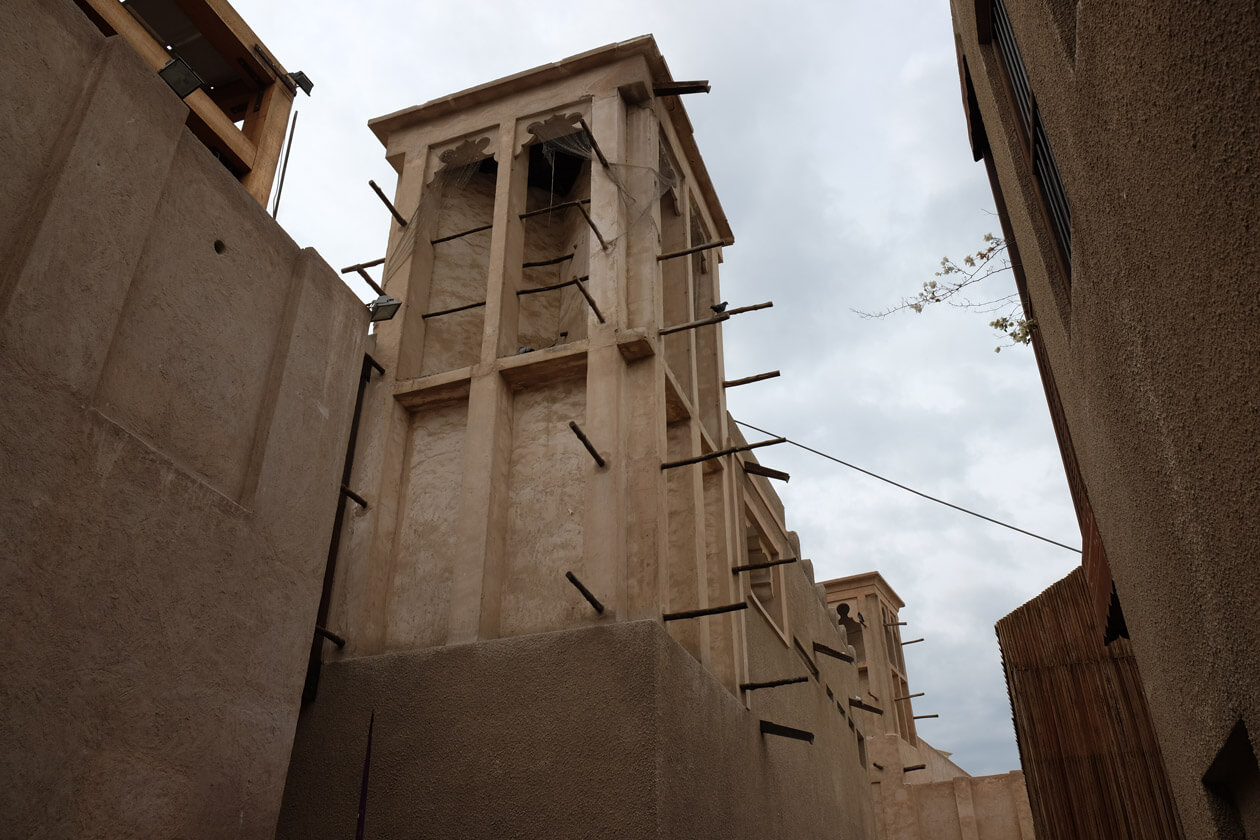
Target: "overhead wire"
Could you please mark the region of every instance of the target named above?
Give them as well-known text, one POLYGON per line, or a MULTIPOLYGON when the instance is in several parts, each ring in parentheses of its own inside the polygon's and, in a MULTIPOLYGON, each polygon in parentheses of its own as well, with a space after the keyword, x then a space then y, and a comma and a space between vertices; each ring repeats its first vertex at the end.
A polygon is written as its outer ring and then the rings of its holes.
MULTIPOLYGON (((912 488, 821 451, 787 438, 786 442, 792 445, 918 496, 972 516, 1079 554, 1081 550, 1049 538, 982 514, 912 488)), ((737 424, 775 438, 785 437, 745 422, 736 420, 737 424)))

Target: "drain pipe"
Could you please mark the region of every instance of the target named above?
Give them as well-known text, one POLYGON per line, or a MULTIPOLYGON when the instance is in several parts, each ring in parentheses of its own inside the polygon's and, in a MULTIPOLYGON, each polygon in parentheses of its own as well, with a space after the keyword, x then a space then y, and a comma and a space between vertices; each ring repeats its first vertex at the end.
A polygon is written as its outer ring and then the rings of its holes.
POLYGON ((306 677, 302 697, 303 703, 312 702, 316 697, 322 662, 323 642, 333 636, 326 629, 347 498, 354 497, 356 501, 366 507, 359 496, 349 489, 365 389, 371 377, 372 369, 384 375, 384 369, 371 355, 365 353, 363 361, 345 456, 335 517, 324 574, 322 591, 317 613, 306 677))

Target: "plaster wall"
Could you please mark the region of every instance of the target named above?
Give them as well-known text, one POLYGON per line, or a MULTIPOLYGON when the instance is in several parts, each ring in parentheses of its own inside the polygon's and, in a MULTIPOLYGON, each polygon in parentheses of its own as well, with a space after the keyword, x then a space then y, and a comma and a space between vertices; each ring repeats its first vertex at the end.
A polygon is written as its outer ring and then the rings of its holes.
POLYGON ((583 517, 588 455, 575 442, 566 422, 583 414, 585 396, 583 379, 567 379, 521 390, 513 395, 513 450, 508 476, 508 525, 505 538, 509 547, 502 581, 499 635, 514 635, 535 632, 585 619, 592 610, 581 598, 556 599, 554 581, 565 581, 564 573, 571 570, 582 579, 594 580, 585 568, 583 517))
POLYGON ((1134 10, 1112 5, 1009 0, 1011 21, 1071 204, 1072 252, 1070 285, 1057 275, 1049 232, 1036 208, 1035 193, 994 47, 979 44, 976 2, 954 0, 954 20, 974 88, 987 139, 1026 277, 1027 289, 1074 451, 1112 571, 1186 836, 1212 839, 1241 829, 1226 800, 1202 781, 1234 727, 1245 726, 1253 755, 1260 726, 1260 628, 1253 619, 1260 596, 1260 485, 1254 480, 1260 460, 1257 318, 1260 310, 1253 288, 1260 247, 1255 228, 1260 196, 1255 125, 1260 124, 1260 13, 1252 3, 1222 3, 1209 15, 1188 15, 1172 4, 1134 10))
POLYGON ((368 386, 353 484, 374 493, 370 510, 349 514, 328 623, 347 643, 342 651, 325 644, 323 682, 297 736, 285 836, 317 835, 357 808, 358 751, 344 747, 364 730, 351 714, 375 707, 388 783, 373 800, 388 835, 420 820, 436 836, 531 835, 696 836, 707 834, 871 837, 872 820, 859 723, 848 706, 858 678, 852 662, 816 661, 813 644, 845 648, 770 484, 743 471, 743 453, 673 465, 745 443, 725 412, 718 322, 670 336, 678 353, 666 353, 661 330, 706 315, 718 294, 719 251, 671 259, 665 251, 732 240, 674 97, 654 97, 651 86, 670 77, 648 37, 566 60, 373 122, 400 177, 394 201, 411 221, 392 228, 382 282, 405 303, 398 317, 379 329, 375 355, 391 373, 368 386), (442 307, 480 299, 480 334, 459 333, 472 358, 434 355, 442 307), (566 160, 552 185, 547 137, 580 154, 585 120, 608 162, 566 160), (795 563, 770 569, 756 598, 749 574, 751 516, 763 551, 795 563), (762 719, 804 731, 804 740, 760 735, 762 719), (595 307, 574 287, 521 294, 583 275, 595 307), (564 577, 572 571, 601 604, 598 610, 564 577), (443 250, 478 237, 470 249, 462 262, 443 250), (668 614, 734 606, 746 609, 689 617, 668 614), (473 168, 484 193, 457 186, 473 168), (774 688, 751 685, 787 677, 804 681, 774 688), (491 230, 435 241, 488 222, 491 230), (434 792, 433 803, 416 803, 416 789, 434 792), (595 454, 573 433, 578 423, 595 454))
POLYGON ((449 613, 452 573, 459 556, 456 526, 463 468, 468 406, 460 400, 430 406, 410 416, 401 499, 409 513, 400 525, 389 595, 412 608, 403 610, 386 610, 389 622, 387 648, 394 649, 444 644, 449 613))
POLYGON ((1021 771, 973 777, 953 765, 943 768, 924 757, 932 748, 921 741, 916 749, 893 733, 867 738, 880 840, 1033 840, 1036 836, 1024 775, 1021 771), (924 769, 909 769, 919 764, 927 764, 924 769))
MULTIPOLYGON (((425 312, 435 312, 484 301, 488 279, 491 235, 487 231, 432 246, 432 272, 426 289, 419 289, 411 302, 425 312)), ((423 375, 471 365, 479 359, 485 307, 478 307, 424 321, 423 355, 419 373, 423 375)), ((434 217, 433 237, 439 238, 487 224, 492 218, 496 181, 493 173, 478 172, 451 179, 436 179, 433 188, 438 207, 434 217)))
POLYGON ((0 224, 0 505, 0 616, 16 640, 0 656, 0 807, 8 835, 58 838, 139 836, 272 837, 298 708, 367 326, 364 308, 314 252, 298 248, 184 126, 188 110, 122 40, 103 38, 71 2, 18 0, 0 6, 0 152, 8 162, 0 193, 7 211, 0 224))
MULTIPOLYGON (((735 459, 664 472, 660 465, 729 445, 720 371, 720 324, 707 327, 705 372, 695 372, 696 336, 678 333, 685 370, 666 365, 657 329, 693 319, 699 304, 716 298, 718 253, 658 262, 670 227, 682 248, 708 233, 732 240, 678 105, 651 97, 650 86, 665 71, 648 37, 545 67, 374 122, 400 177, 395 202, 411 220, 405 228, 393 225, 383 278, 387 291, 406 302, 397 318, 379 328, 376 354, 393 380, 368 387, 353 485, 373 489, 373 509, 349 515, 333 599, 329 624, 348 644, 328 657, 368 655, 410 644, 439 644, 578 626, 600 620, 563 575, 572 570, 616 618, 637 618, 743 600, 743 580, 729 573, 745 550, 738 520, 746 484, 735 459), (449 457, 446 487, 433 470, 406 466, 417 454, 419 429, 449 457), (578 116, 588 123, 611 166, 562 155, 580 153, 578 116), (581 276, 593 308, 575 287, 521 294, 581 276), (578 422, 605 464, 596 464, 567 424, 578 422), (681 295, 682 306, 669 317, 662 306, 668 295, 681 295), (553 136, 570 138, 558 149, 538 145, 553 136), (441 309, 485 301, 465 312, 439 314, 441 309), (586 202, 538 214, 562 201, 586 202), (492 229, 454 236, 487 223, 492 229), (549 266, 528 264, 569 256, 549 266), (656 169, 670 159, 668 176, 656 169)), ((698 620, 670 627, 698 659, 718 669, 733 690, 743 669, 738 634, 698 620)))
MULTIPOLYGON (((869 810, 862 808, 868 784, 859 765, 837 773, 833 755, 853 750, 851 736, 841 716, 820 707, 814 744, 760 734, 757 711, 750 712, 653 621, 639 621, 357 659, 327 665, 318 701, 303 712, 277 837, 286 838, 342 837, 352 834, 359 805, 369 718, 375 712, 366 812, 366 833, 379 836, 613 838, 702 837, 866 838, 869 810)), ((800 707, 827 703, 820 685, 795 686, 808 694, 800 707)))

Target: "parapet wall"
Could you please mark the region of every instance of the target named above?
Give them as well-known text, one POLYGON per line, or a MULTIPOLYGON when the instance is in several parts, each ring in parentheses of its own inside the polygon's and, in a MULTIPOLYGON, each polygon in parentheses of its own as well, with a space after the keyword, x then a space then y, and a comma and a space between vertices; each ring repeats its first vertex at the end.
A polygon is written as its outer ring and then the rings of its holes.
POLYGON ((556 840, 583 838, 870 838, 869 781, 857 762, 840 761, 855 749, 846 722, 819 684, 791 686, 798 717, 787 722, 815 721, 814 743, 761 734, 758 711, 749 711, 655 621, 637 621, 327 663, 318 700, 304 710, 277 837, 310 839, 352 837, 361 798, 369 723, 375 713, 367 787, 365 828, 368 836, 468 838, 547 837, 556 840))
POLYGON ((69 0, 19 0, 0 5, 0 151, 7 165, 0 192, 0 367, 0 545, 0 618, 12 637, 0 664, 0 807, 7 837, 272 837, 298 708, 367 328, 365 309, 313 251, 299 249, 186 128, 186 107, 122 40, 103 38, 69 0))

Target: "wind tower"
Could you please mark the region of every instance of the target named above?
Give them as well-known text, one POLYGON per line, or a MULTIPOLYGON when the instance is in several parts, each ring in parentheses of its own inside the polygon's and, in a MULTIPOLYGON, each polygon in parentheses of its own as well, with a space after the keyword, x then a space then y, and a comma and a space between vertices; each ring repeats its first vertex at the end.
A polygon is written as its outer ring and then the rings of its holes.
POLYGON ((722 301, 717 280, 723 251, 734 240, 693 138, 679 95, 708 89, 705 82, 675 82, 650 35, 586 53, 374 120, 370 124, 398 175, 385 258, 347 269, 363 272, 402 308, 378 324, 345 494, 349 500, 331 560, 279 836, 322 837, 333 813, 352 813, 364 766, 389 789, 374 805, 388 835, 423 820, 431 836, 467 836, 468 801, 492 824, 552 836, 698 836, 710 834, 871 837, 870 792, 849 701, 858 692, 852 659, 768 479, 787 476, 759 465, 726 410, 725 389, 776 374, 725 380, 720 331, 725 320, 772 304, 722 301), (811 802, 808 809, 786 809, 787 790, 811 802))
MULTIPOLYGON (((674 81, 650 36, 590 52, 372 121, 399 178, 381 287, 404 305, 395 318, 379 325, 374 356, 386 371, 363 421, 355 490, 373 501, 351 524, 328 619, 348 641, 343 655, 354 656, 544 632, 742 602, 749 583, 730 572, 751 538, 770 542, 771 525, 745 522, 745 477, 736 456, 675 468, 662 466, 744 445, 726 414, 721 345, 718 266, 733 237, 697 149, 674 81), (605 609, 598 613, 565 576, 570 571, 605 609)), ((739 618, 727 616, 670 624, 673 635, 733 689, 744 671, 739 618)), ((765 546, 769 557, 795 556, 795 548, 783 541, 765 546)))

